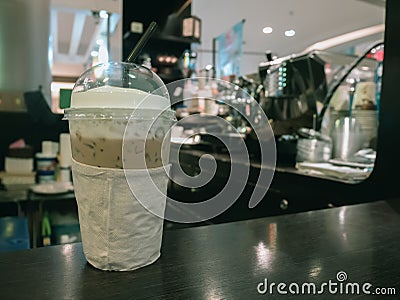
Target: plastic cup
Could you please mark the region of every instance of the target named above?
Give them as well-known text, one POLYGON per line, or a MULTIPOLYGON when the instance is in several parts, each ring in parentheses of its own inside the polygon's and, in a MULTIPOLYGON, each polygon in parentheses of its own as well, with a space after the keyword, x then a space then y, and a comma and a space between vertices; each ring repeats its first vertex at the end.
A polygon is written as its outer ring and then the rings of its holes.
POLYGON ((71 108, 66 110, 65 118, 69 120, 72 156, 74 160, 88 165, 111 168, 131 168, 135 169, 159 167, 163 165, 162 158, 166 160, 169 156, 170 142, 169 130, 175 119, 175 113, 170 108, 168 92, 160 78, 154 73, 144 67, 129 63, 111 63, 96 66, 82 74, 74 87, 71 99, 71 108), (127 134, 124 142, 124 134, 127 129, 127 134), (123 157, 124 152, 127 157, 123 157))
POLYGON ((98 269, 122 271, 133 270, 151 264, 159 257, 162 238, 163 219, 153 214, 144 207, 136 196, 144 194, 162 214, 165 210, 167 186, 168 179, 167 175, 170 146, 170 129, 175 120, 175 112, 170 109, 170 103, 167 89, 159 77, 147 68, 129 63, 110 63, 96 66, 83 73, 75 84, 71 98, 71 107, 65 110, 65 119, 69 120, 72 158, 72 171, 75 194, 77 200, 83 247, 86 259, 98 269), (157 183, 159 190, 150 190, 145 173, 152 174, 152 180, 157 183), (128 182, 128 177, 140 183, 134 192, 128 182))

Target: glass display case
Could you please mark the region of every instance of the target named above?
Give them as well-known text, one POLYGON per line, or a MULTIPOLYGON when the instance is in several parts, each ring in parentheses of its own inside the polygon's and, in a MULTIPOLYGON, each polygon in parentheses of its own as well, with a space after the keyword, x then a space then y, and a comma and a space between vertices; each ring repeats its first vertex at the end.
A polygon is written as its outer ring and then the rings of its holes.
POLYGON ((378 42, 371 47, 362 55, 358 57, 351 62, 332 69, 336 71, 330 81, 328 91, 318 116, 317 128, 323 136, 329 136, 332 141, 331 158, 323 162, 301 162, 297 164, 297 168, 304 171, 319 172, 324 175, 354 183, 360 182, 368 177, 373 170, 376 156, 379 120, 381 84, 383 69, 384 47, 383 42, 378 42))
POLYGON ((383 67, 383 42, 376 42, 360 56, 324 51, 314 51, 286 57, 262 63, 259 67, 259 75, 266 94, 260 98, 260 103, 268 117, 275 135, 278 152, 278 163, 297 165, 297 169, 314 175, 336 179, 348 182, 359 182, 368 177, 374 167, 378 131, 381 82, 383 67))

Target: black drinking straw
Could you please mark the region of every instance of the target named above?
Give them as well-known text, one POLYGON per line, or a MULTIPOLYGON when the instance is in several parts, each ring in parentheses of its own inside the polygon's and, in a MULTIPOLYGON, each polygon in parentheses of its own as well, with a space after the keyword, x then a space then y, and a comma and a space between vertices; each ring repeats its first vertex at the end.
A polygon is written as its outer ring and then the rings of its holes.
POLYGON ((127 62, 134 62, 143 49, 143 48, 147 43, 150 38, 157 28, 157 23, 153 21, 149 26, 138 42, 133 49, 129 55, 126 61, 127 62))

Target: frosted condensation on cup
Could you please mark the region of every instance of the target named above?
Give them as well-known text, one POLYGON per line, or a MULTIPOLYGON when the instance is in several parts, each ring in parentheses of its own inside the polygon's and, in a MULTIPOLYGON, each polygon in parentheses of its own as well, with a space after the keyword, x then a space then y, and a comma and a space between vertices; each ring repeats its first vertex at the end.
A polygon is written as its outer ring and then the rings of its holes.
POLYGON ((104 86, 72 94, 71 105, 75 109, 70 109, 67 115, 69 122, 71 138, 72 156, 76 161, 93 166, 113 168, 130 168, 134 169, 159 167, 163 165, 162 158, 169 158, 170 139, 169 132, 174 116, 173 112, 169 110, 170 104, 168 99, 161 96, 149 94, 140 90, 108 86, 104 86), (127 133, 124 139, 125 129, 127 133), (112 107, 108 104, 112 102, 112 107), (125 155, 123 156, 123 146, 125 155))

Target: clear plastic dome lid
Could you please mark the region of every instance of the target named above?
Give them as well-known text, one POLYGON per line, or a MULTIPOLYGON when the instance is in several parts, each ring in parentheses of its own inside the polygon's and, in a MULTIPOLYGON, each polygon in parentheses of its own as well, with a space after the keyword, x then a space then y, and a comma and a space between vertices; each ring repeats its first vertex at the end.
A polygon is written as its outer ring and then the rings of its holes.
POLYGON ((93 67, 84 72, 78 79, 74 87, 72 92, 70 109, 95 108, 132 108, 163 110, 170 109, 170 103, 168 91, 165 85, 159 77, 148 68, 131 63, 119 62, 111 62, 106 64, 100 64, 93 67))

